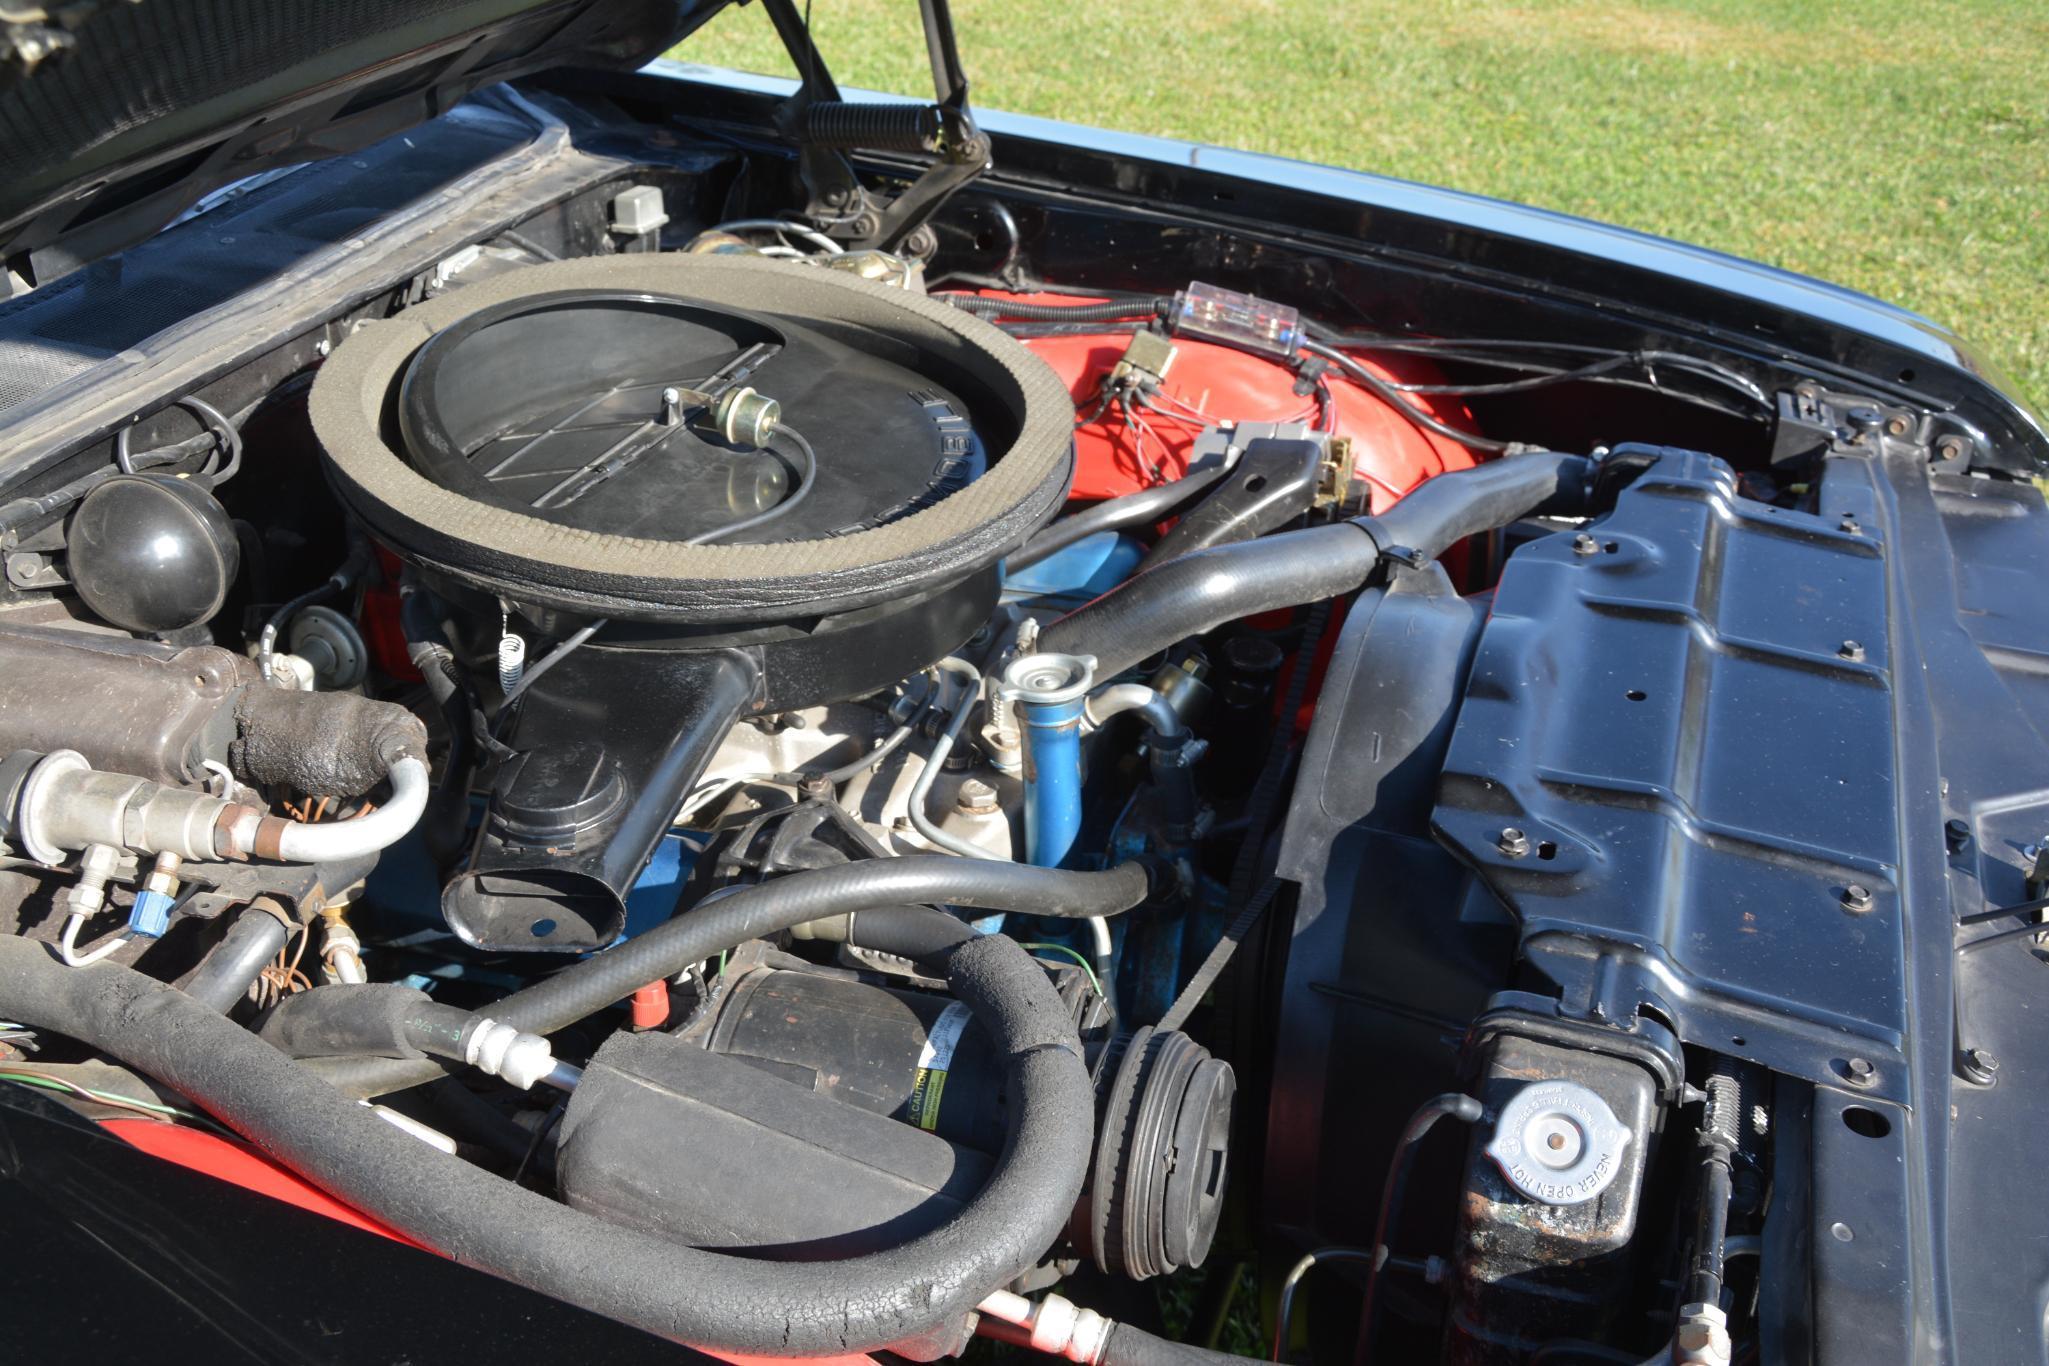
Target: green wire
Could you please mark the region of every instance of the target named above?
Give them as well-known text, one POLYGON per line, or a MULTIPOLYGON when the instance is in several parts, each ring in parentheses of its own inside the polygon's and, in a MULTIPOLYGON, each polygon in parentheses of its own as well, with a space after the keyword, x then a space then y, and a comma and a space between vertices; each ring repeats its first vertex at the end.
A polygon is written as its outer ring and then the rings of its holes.
POLYGON ((1044 950, 1062 954, 1071 959, 1081 967, 1086 974, 1091 985, 1099 995, 1104 994, 1102 986, 1091 963, 1083 954, 1068 946, 1056 943, 1038 942, 1036 943, 1025 943, 1020 946, 1027 950, 1044 950))
POLYGON ((104 1104, 140 1109, 169 1116, 197 1119, 199 1117, 184 1110, 113 1093, 98 1091, 55 1078, 34 1074, 0 1071, 0 1080, 9 1081, 77 1095, 104 1104))

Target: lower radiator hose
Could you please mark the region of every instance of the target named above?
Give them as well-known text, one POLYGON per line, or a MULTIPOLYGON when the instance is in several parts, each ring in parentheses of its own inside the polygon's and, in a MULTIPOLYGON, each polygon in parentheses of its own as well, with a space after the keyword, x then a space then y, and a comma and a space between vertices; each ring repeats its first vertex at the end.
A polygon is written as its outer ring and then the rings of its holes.
POLYGON ((15 1020, 80 1040, 177 1089, 272 1156, 338 1198, 452 1259, 663 1337, 715 1351, 782 1356, 824 1355, 906 1345, 929 1352, 957 1349, 968 1316, 983 1297, 1035 1263, 1058 1236, 1078 1197, 1093 1143, 1094 1095, 1073 1026, 1041 967, 1008 938, 987 935, 964 942, 947 959, 949 984, 990 1032, 1006 1061, 1013 1130, 987 1184, 948 1225, 891 1250, 835 1262, 779 1263, 699 1251, 593 1218, 416 1141, 207 1006, 172 987, 113 963, 68 969, 36 941, 0 937, 0 1010, 15 1020))

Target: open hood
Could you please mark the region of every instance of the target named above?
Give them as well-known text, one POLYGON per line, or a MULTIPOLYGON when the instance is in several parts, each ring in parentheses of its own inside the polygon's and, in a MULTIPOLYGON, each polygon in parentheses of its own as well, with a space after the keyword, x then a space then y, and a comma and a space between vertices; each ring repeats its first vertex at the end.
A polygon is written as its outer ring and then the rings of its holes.
POLYGON ((212 189, 264 170, 347 152, 433 117, 481 86, 554 65, 637 68, 702 22, 725 0, 85 0, 0 10, 0 257, 15 275, 37 284, 143 239, 212 189))

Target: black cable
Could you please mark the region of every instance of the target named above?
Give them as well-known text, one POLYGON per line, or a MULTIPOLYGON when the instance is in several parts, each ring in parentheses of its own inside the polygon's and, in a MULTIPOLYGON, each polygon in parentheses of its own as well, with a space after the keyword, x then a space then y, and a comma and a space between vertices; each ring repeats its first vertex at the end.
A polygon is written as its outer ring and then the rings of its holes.
POLYGON ((552 1106, 537 1127, 511 1178, 514 1184, 519 1184, 549 1135, 566 1113, 570 1098, 565 1097, 552 1106))
POLYGON ((1375 1259, 1369 1264, 1365 1284, 1359 1344, 1361 1361, 1371 1362, 1376 1324, 1378 1279, 1391 1251, 1387 1242, 1396 1225, 1400 1204, 1421 1141, 1440 1119, 1450 1117, 1470 1125, 1479 1121, 1484 1111, 1479 1101, 1462 1093, 1452 1092, 1437 1096, 1421 1104, 1406 1124, 1392 1154, 1383 1187, 1374 1236, 1375 1259))
POLYGON ((1522 351, 1607 358, 1627 356, 1712 377, 1769 408, 1774 406, 1761 388, 1735 370, 1707 358, 1655 348, 1628 349, 1585 344, 1511 338, 1412 338, 1376 333, 1328 333, 1312 332, 1313 340, 1327 346, 1434 355, 1441 358, 1506 368, 1528 368, 1530 363, 1470 353, 1482 350, 1522 351))
POLYGON ((285 626, 302 610, 348 590, 371 565, 372 553, 366 540, 356 539, 342 564, 322 583, 290 600, 275 611, 265 623, 258 638, 258 660, 262 675, 267 680, 271 679, 277 638, 285 626))
POLYGON ((766 776, 768 781, 797 786, 820 784, 835 787, 863 770, 883 761, 910 738, 925 710, 921 705, 913 718, 897 727, 875 748, 865 751, 857 758, 836 768, 821 773, 811 774, 795 771, 777 771, 766 776))
POLYGON ((1349 378, 1394 407, 1413 425, 1482 452, 1504 454, 1515 448, 1511 444, 1476 435, 1443 422, 1409 402, 1400 392, 1348 354, 1316 341, 1304 341, 1303 350, 1337 364, 1349 378))
POLYGON ((1284 1279, 1279 1296, 1271 1349, 1271 1361, 1280 1362, 1288 1344, 1296 1295, 1302 1280, 1313 1267, 1331 1261, 1350 1261, 1371 1264, 1376 1260, 1373 1250, 1340 1246, 1328 1246, 1313 1250, 1302 1257, 1290 1270, 1284 1279))
MULTIPOLYGON (((232 478, 242 466, 243 445, 238 429, 219 409, 194 395, 173 399, 173 405, 184 408, 198 418, 206 430, 201 434, 211 438, 211 449, 202 467, 193 477, 204 481, 207 488, 217 487, 232 478), (217 467, 216 458, 225 461, 217 467)), ((133 422, 119 428, 115 440, 115 465, 120 474, 135 474, 142 471, 130 449, 133 422)), ((166 457, 160 452, 148 452, 150 465, 171 464, 184 457, 181 450, 166 457)))
POLYGON ((1967 954, 2008 941, 2033 935, 2049 935, 2049 925, 2033 923, 1974 939, 1958 946, 1955 951, 1959 955, 1967 954))
POLYGON ((797 446, 804 459, 797 487, 790 495, 771 507, 751 517, 707 531, 686 539, 684 545, 702 545, 738 532, 755 528, 790 512, 807 498, 816 484, 817 457, 809 441, 792 427, 778 425, 769 439, 779 436, 786 437, 797 446))
POLYGON ((500 704, 499 715, 504 716, 512 704, 542 676, 609 623, 609 618, 597 618, 562 640, 544 657, 526 669, 511 689, 506 692, 500 704))
POLYGON ((1389 382, 1390 387, 1407 394, 1463 396, 1473 396, 1526 391, 1596 377, 1635 363, 1637 358, 1632 355, 1619 355, 1572 369, 1551 369, 1520 380, 1479 384, 1417 384, 1389 382))

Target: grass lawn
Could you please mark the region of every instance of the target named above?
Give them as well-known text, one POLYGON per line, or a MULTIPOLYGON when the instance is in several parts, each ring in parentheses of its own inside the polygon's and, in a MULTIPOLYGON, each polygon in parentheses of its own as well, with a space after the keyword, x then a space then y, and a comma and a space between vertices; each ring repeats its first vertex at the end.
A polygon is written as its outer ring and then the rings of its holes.
MULTIPOLYGON (((2027 0, 1533 0, 1516 6, 1469 0, 1125 0, 1113 5, 1044 0, 954 0, 964 62, 982 106, 1223 144, 1474 191, 1663 234, 1851 285, 1957 328, 2024 397, 2049 408, 2049 2, 2027 0)), ((813 30, 836 76, 849 85, 930 95, 914 0, 813 0, 813 30)), ((675 55, 779 75, 792 71, 760 6, 725 11, 675 55)))

